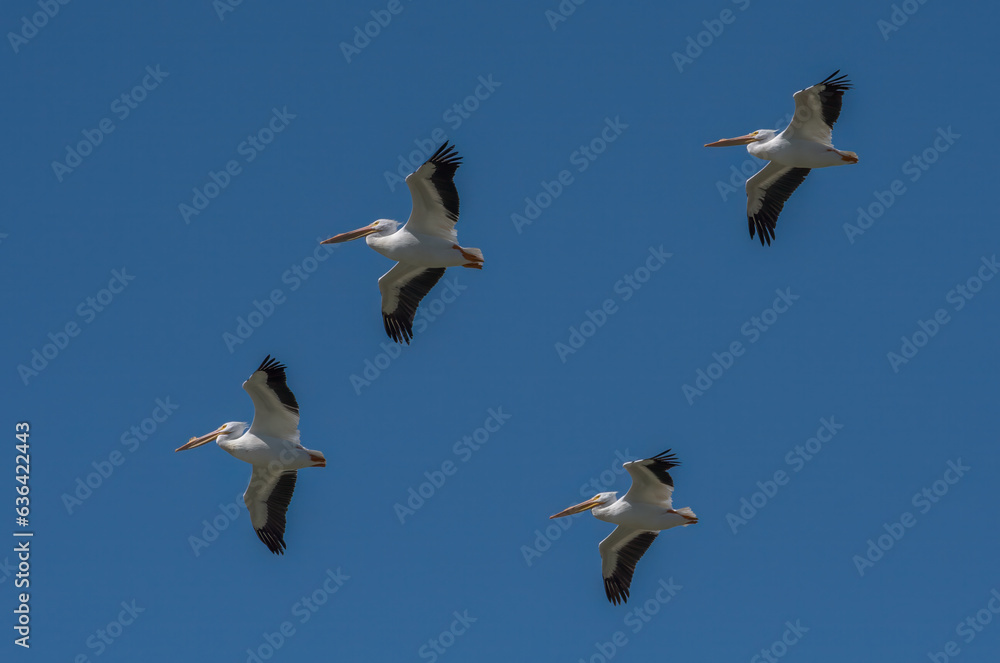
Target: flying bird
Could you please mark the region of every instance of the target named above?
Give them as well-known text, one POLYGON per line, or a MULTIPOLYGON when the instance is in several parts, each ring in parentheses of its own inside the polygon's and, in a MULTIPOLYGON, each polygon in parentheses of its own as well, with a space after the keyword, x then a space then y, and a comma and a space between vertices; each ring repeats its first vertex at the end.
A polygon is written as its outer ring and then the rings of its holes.
POLYGON ((245 422, 228 422, 208 434, 194 438, 174 451, 193 449, 215 440, 223 450, 253 466, 250 482, 244 496, 252 525, 261 541, 275 554, 282 554, 286 546, 284 539, 287 511, 296 482, 298 469, 308 467, 326 467, 326 460, 322 452, 306 449, 299 442, 299 409, 296 399, 286 383, 285 366, 268 355, 257 369, 243 384, 254 405, 254 417, 249 429, 245 422))
POLYGON ((388 336, 398 343, 409 342, 412 337, 412 327, 418 304, 442 277, 447 267, 459 266, 481 270, 484 260, 481 249, 459 246, 455 228, 459 214, 459 197, 453 179, 461 161, 454 147, 445 142, 428 160, 405 178, 413 200, 410 218, 401 228, 395 220, 379 219, 364 227, 326 239, 321 244, 339 243, 365 237, 368 246, 398 263, 379 279, 384 327, 388 336))
POLYGON ((631 583, 636 564, 662 530, 698 523, 697 517, 689 507, 674 509, 672 505, 673 480, 668 471, 680 464, 670 449, 652 458, 624 463, 624 467, 632 477, 632 485, 624 497, 617 499, 617 492, 602 492, 590 499, 551 516, 550 520, 590 510, 597 519, 618 525, 614 531, 599 544, 605 590, 608 600, 616 605, 627 602, 631 583))
POLYGON ((721 140, 704 145, 710 147, 745 145, 751 155, 770 162, 746 182, 748 224, 751 239, 757 231, 762 245, 771 243, 778 217, 784 204, 812 169, 858 163, 858 156, 854 152, 838 150, 832 145, 832 129, 840 114, 844 92, 851 88, 850 81, 837 70, 820 83, 794 93, 795 113, 789 124, 780 134, 773 130, 761 129, 739 137, 721 140))

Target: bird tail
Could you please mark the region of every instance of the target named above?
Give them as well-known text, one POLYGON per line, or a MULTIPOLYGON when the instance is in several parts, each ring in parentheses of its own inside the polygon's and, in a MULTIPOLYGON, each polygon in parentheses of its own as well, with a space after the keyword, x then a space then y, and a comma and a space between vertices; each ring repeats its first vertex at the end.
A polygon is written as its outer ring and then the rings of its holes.
POLYGON ((309 450, 309 457, 312 462, 311 467, 326 467, 326 461, 325 457, 323 453, 318 451, 309 450))
POLYGON ((676 509, 676 513, 684 517, 686 521, 685 525, 690 524, 694 524, 698 522, 698 518, 690 507, 684 507, 679 509, 676 509))
POLYGON ((464 259, 465 259, 469 262, 463 266, 468 267, 481 269, 484 261, 484 257, 482 252, 479 248, 461 247, 461 251, 464 259))

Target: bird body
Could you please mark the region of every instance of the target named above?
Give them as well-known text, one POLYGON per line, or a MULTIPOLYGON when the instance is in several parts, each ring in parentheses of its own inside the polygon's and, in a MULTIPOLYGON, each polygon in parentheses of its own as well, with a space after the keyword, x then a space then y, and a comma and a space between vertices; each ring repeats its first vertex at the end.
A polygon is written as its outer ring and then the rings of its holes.
POLYGON ((747 145, 748 152, 754 157, 791 168, 804 168, 815 169, 848 164, 839 151, 825 144, 793 137, 789 138, 782 133, 769 132, 774 136, 761 138, 762 130, 758 132, 758 141, 747 145))
POLYGON ((758 130, 744 136, 708 143, 705 147, 719 147, 745 145, 751 155, 770 162, 746 181, 748 226, 751 239, 757 234, 762 245, 771 243, 778 217, 786 201, 813 169, 858 163, 858 156, 853 152, 839 150, 832 145, 832 129, 840 114, 843 94, 852 87, 846 76, 838 77, 839 70, 821 82, 794 94, 796 109, 790 124, 781 133, 766 129, 758 130))
MULTIPOLYGON (((236 458, 252 465, 267 466, 274 462, 283 470, 295 470, 318 465, 323 460, 321 467, 325 465, 325 458, 321 452, 307 449, 298 444, 271 436, 257 435, 250 429, 238 435, 234 434, 217 437, 218 446, 236 458)), ((237 425, 247 428, 247 423, 238 422, 237 425)))
POLYGON ((549 518, 559 518, 590 510, 597 519, 617 525, 614 531, 599 544, 605 589, 608 600, 615 604, 627 602, 631 583, 636 564, 662 530, 698 523, 697 515, 688 507, 674 509, 672 505, 673 480, 668 471, 680 464, 669 450, 648 459, 623 463, 632 478, 634 484, 622 498, 617 498, 617 492, 603 492, 586 501, 568 508, 549 518))
POLYGON ((283 536, 286 524, 286 514, 297 479, 297 470, 308 467, 326 467, 324 453, 302 447, 298 430, 299 412, 297 401, 286 383, 285 367, 268 355, 257 370, 242 384, 255 405, 255 417, 249 426, 244 422, 228 422, 210 433, 192 439, 174 451, 184 451, 215 441, 219 447, 236 458, 252 465, 251 479, 243 497, 251 518, 251 523, 261 541, 275 554, 282 554, 286 547, 283 536))
MULTIPOLYGON (((413 232, 406 225, 399 227, 396 221, 382 219, 379 223, 389 229, 366 237, 366 243, 377 252, 392 260, 420 267, 452 267, 463 266, 469 262, 456 247, 455 242, 438 236, 413 232)), ((478 251, 478 249, 462 248, 466 252, 478 251)))
POLYGON ((364 227, 322 240, 323 244, 346 242, 364 237, 369 247, 398 263, 379 279, 384 327, 388 336, 398 343, 409 343, 413 335, 413 323, 418 305, 440 279, 448 266, 482 269, 484 258, 481 249, 459 246, 455 228, 459 214, 459 199, 453 176, 462 162, 454 148, 445 142, 428 160, 405 178, 413 200, 409 220, 401 227, 396 220, 379 219, 364 227))
POLYGON ((684 510, 674 510, 667 505, 638 502, 633 502, 626 498, 617 499, 617 493, 610 493, 613 502, 603 506, 598 506, 591 510, 594 516, 599 520, 632 529, 660 531, 674 527, 692 524, 690 518, 681 513, 684 510))

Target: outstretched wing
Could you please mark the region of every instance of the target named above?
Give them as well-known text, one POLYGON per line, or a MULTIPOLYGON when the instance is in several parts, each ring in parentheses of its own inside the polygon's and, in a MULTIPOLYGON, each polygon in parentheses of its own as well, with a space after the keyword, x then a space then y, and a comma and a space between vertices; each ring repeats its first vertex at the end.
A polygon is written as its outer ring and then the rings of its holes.
POLYGON ((607 597, 614 605, 627 602, 631 582, 636 564, 657 537, 658 532, 633 529, 619 526, 598 545, 602 559, 602 572, 607 597))
POLYGON ((839 69, 823 81, 806 89, 796 92, 793 96, 796 106, 792 121, 783 133, 788 138, 794 138, 816 142, 832 147, 832 129, 840 114, 844 92, 852 87, 845 74, 838 77, 839 69))
POLYGON ((770 244, 775 235, 775 230, 777 219, 786 201, 810 172, 810 168, 793 168, 780 165, 772 161, 746 181, 748 225, 751 239, 757 231, 762 245, 770 244))
POLYGON ((379 279, 379 288, 382 295, 382 311, 385 330, 389 337, 397 343, 409 342, 412 337, 412 327, 418 304, 442 277, 446 268, 425 268, 401 262, 397 264, 379 279))
POLYGON ((623 499, 635 503, 643 503, 659 505, 666 509, 672 509, 673 480, 668 471, 680 464, 675 455, 669 449, 653 457, 637 461, 627 462, 623 466, 631 475, 633 483, 623 499))
POLYGON ((457 243, 457 235, 455 228, 459 214, 459 197, 454 181, 454 176, 462 161, 454 147, 445 142, 431 157, 414 172, 406 177, 406 182, 410 190, 412 199, 412 211, 405 227, 412 233, 436 236, 457 243))
POLYGON ((298 441, 299 408, 294 395, 288 387, 286 381, 285 366, 268 355, 257 370, 243 383, 243 387, 251 397, 255 409, 254 418, 249 431, 256 435, 274 437, 284 440, 298 441))
POLYGON ((250 482, 244 496, 244 500, 250 515, 252 525, 261 541, 275 554, 282 554, 286 546, 283 536, 285 531, 287 510, 296 484, 297 474, 296 470, 272 471, 264 467, 254 466, 250 482))

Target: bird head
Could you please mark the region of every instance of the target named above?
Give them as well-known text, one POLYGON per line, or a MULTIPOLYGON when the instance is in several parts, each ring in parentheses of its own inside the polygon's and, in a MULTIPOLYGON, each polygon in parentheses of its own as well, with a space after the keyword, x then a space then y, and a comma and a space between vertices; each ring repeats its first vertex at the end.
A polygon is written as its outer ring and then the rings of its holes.
POLYGON ((586 501, 570 507, 549 517, 551 519, 568 516, 598 507, 604 506, 613 502, 617 499, 617 492, 603 492, 598 494, 586 501))
POLYGON ((339 234, 322 241, 321 244, 333 244, 346 242, 371 235, 389 235, 395 232, 399 225, 397 221, 388 219, 379 219, 370 224, 352 231, 339 234))
POLYGON ((747 145, 751 143, 764 141, 769 139, 775 135, 775 130, 760 129, 752 132, 746 135, 734 138, 724 139, 704 145, 706 147, 719 147, 747 145))
POLYGON ((185 444, 175 450, 175 452, 191 449, 198 447, 213 441, 220 443, 228 439, 242 435, 248 426, 246 422, 227 422, 214 431, 198 437, 193 437, 185 444))

